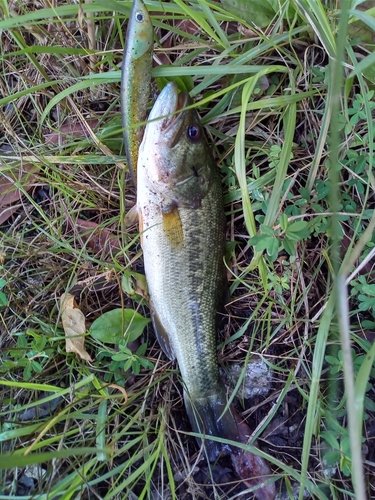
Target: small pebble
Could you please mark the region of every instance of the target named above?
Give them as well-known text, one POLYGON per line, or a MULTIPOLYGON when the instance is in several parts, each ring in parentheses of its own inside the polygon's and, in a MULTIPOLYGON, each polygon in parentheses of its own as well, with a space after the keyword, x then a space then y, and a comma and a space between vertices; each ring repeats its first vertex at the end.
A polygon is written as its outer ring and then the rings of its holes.
MULTIPOLYGON (((299 483, 295 483, 293 484, 292 485, 292 497, 289 494, 286 489, 287 488, 283 488, 281 492, 277 494, 275 500, 291 500, 291 498, 295 499, 293 500, 298 500, 300 487, 299 483)), ((312 498, 311 493, 305 488, 303 492, 303 500, 307 500, 312 498)))
MULTIPOLYGON (((245 375, 238 392, 238 397, 241 399, 250 399, 261 396, 262 397, 266 397, 270 392, 272 377, 272 373, 268 365, 258 356, 256 356, 250 360, 246 368, 245 375)), ((224 369, 220 369, 220 373, 224 381, 224 383, 232 389, 234 388, 243 370, 243 366, 235 364, 224 369)))

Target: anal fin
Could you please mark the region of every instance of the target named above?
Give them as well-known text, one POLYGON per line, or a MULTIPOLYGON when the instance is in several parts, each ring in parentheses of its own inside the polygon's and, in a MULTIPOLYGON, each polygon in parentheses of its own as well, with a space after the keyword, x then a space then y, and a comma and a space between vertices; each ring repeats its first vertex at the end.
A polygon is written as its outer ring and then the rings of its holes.
POLYGON ((159 344, 163 351, 170 360, 175 360, 175 354, 171 345, 169 337, 167 332, 156 313, 153 310, 152 306, 150 306, 151 316, 155 333, 157 337, 159 344))

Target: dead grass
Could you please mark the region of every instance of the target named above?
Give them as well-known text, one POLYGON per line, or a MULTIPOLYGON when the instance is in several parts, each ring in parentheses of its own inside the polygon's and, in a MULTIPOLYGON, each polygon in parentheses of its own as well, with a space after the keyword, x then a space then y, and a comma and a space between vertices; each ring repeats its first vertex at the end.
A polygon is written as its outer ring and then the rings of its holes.
MULTIPOLYGON (((137 228, 125 229, 125 214, 135 202, 134 189, 124 168, 119 97, 119 80, 127 7, 116 2, 115 14, 87 1, 80 10, 68 2, 54 6, 54 14, 45 2, 7 3, 12 15, 1 22, 0 137, 1 262, 8 305, 0 309, 1 378, 0 449, 7 462, 0 457, 0 498, 73 498, 79 493, 81 498, 250 498, 223 457, 214 471, 202 458, 190 429, 181 398, 181 384, 175 366, 164 359, 150 326, 141 339, 149 344, 146 355, 155 368, 133 376, 110 364, 112 349, 87 336, 86 347, 95 360, 90 366, 66 351, 57 301, 66 290, 76 294, 88 326, 103 313, 118 307, 134 308, 147 317, 147 306, 140 296, 130 297, 122 291, 124 271, 143 272, 137 228), (107 383, 124 385, 129 399, 125 406, 122 394, 107 383), (49 411, 40 417, 40 400, 51 398, 49 411), (35 362, 28 376, 24 367, 35 362)), ((252 356, 260 356, 273 372, 268 396, 239 401, 243 414, 280 477, 280 491, 301 483, 300 472, 308 452, 306 484, 312 498, 351 498, 354 490, 345 465, 351 470, 341 370, 333 376, 323 355, 339 356, 339 327, 335 317, 323 320, 333 285, 328 175, 329 153, 325 115, 327 108, 329 51, 303 21, 294 27, 285 23, 239 33, 237 23, 218 20, 229 45, 227 53, 174 4, 170 11, 159 12, 150 6, 160 44, 155 53, 157 84, 173 76, 174 67, 159 67, 160 62, 191 69, 182 82, 193 87, 222 173, 227 215, 227 241, 232 242, 228 270, 231 294, 219 331, 219 359, 221 366, 242 365, 252 356), (294 262, 283 249, 274 262, 261 256, 263 268, 252 266, 254 251, 244 210, 244 189, 248 194, 257 232, 268 216, 271 229, 280 235, 280 216, 285 213, 290 221, 305 220, 311 223, 309 235, 298 240, 294 262), (233 162, 243 86, 232 92, 227 88, 259 72, 244 73, 249 66, 278 67, 258 82, 244 121, 244 185, 240 185, 233 162), (319 388, 314 410, 308 410, 316 350, 322 350, 319 388), (341 461, 329 469, 322 458, 332 443, 319 434, 329 432, 340 445, 341 461), (307 411, 314 411, 312 446, 305 450, 304 436, 307 411), (239 67, 237 76, 212 74, 216 64, 239 67), (288 132, 285 123, 293 105, 296 126, 288 132), (327 330, 327 342, 317 347, 324 326, 327 330), (277 188, 280 194, 272 210, 269 203, 277 188), (223 90, 223 95, 212 100, 205 99, 223 90), (266 291, 261 278, 262 268, 266 275, 266 291), (285 150, 288 133, 292 144, 285 150), (285 167, 285 177, 277 175, 285 167)), ((357 166, 369 152, 369 115, 349 124, 355 99, 375 86, 370 77, 349 82, 342 110, 344 135, 339 146, 341 211, 341 226, 344 234, 343 255, 348 253, 367 227, 374 205, 372 176, 357 166)), ((372 310, 359 311, 357 295, 351 299, 351 344, 357 356, 370 352, 372 310)), ((368 408, 363 430, 366 483, 370 495, 373 487, 374 408, 368 408)), ((364 270, 369 285, 374 282, 372 260, 364 270)), ((355 53, 365 56, 371 46, 358 42, 355 53)), ((372 251, 374 240, 370 236, 366 251, 372 251)), ((367 394, 372 403, 375 398, 372 388, 367 394)))

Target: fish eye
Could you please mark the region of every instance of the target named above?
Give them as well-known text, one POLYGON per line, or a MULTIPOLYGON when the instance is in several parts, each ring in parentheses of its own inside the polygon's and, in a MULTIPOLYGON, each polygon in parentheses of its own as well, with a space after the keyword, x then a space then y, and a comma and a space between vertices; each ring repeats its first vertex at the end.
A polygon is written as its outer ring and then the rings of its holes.
POLYGON ((195 124, 189 125, 187 132, 189 139, 193 142, 197 142, 201 137, 201 130, 199 126, 195 124))
POLYGON ((140 23, 142 23, 143 22, 145 18, 144 14, 140 11, 138 11, 137 13, 136 11, 135 17, 136 21, 140 23))

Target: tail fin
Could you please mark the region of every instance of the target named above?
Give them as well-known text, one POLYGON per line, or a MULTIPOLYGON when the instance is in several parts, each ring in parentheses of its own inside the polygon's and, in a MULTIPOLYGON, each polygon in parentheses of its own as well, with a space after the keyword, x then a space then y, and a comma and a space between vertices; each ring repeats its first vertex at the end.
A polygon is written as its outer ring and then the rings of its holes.
POLYGON ((218 456, 220 452, 230 453, 233 466, 239 478, 243 480, 248 487, 255 488, 254 495, 258 500, 274 500, 276 493, 275 485, 271 478, 271 472, 266 461, 259 456, 234 446, 226 445, 210 440, 209 436, 221 437, 235 442, 246 443, 250 430, 245 422, 241 422, 241 417, 235 409, 230 406, 224 413, 227 403, 224 388, 215 394, 192 400, 185 392, 184 396, 187 413, 194 432, 201 434, 208 438, 203 442, 210 462, 214 461, 218 456))
MULTIPOLYGON (((209 461, 214 461, 222 451, 229 452, 229 447, 209 439, 209 436, 221 437, 233 441, 239 441, 240 437, 236 421, 234 416, 230 408, 224 413, 227 404, 227 400, 224 391, 210 395, 203 398, 195 398, 193 401, 185 392, 184 396, 186 409, 193 431, 206 436, 204 443, 205 448, 209 461)), ((199 443, 202 440, 198 439, 199 443)))

